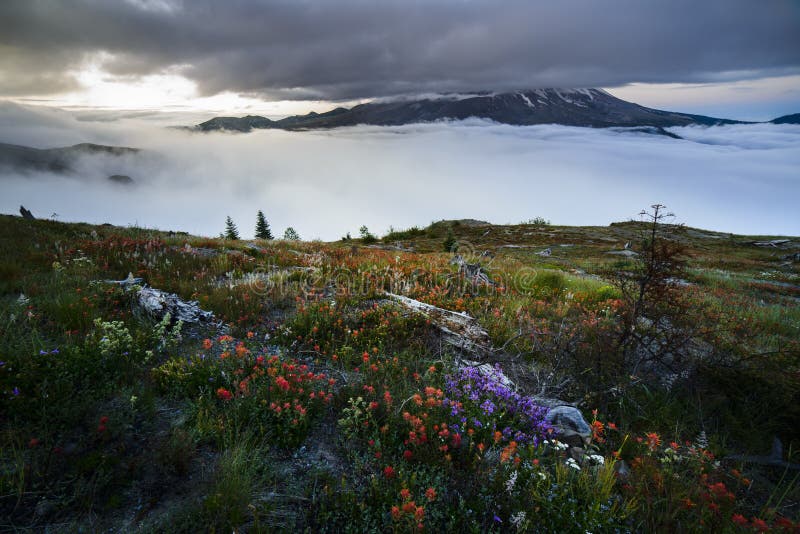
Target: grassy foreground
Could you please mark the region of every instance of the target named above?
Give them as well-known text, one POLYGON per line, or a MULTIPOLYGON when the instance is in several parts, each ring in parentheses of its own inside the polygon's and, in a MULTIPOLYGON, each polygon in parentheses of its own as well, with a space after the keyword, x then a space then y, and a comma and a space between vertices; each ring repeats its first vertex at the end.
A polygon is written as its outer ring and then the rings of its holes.
POLYGON ((793 249, 752 245, 778 236, 747 237, 672 226, 620 223, 607 227, 489 226, 447 221, 391 234, 370 247, 358 239, 331 243, 217 240, 136 228, 59 223, 0 216, 0 531, 241 532, 438 532, 713 532, 798 531, 800 414, 800 276, 793 249), (472 316, 488 333, 495 351, 483 360, 502 369, 514 384, 463 366, 462 357, 431 320, 386 298, 387 291, 472 316), (135 292, 105 281, 125 279, 129 273, 214 313, 221 324, 185 325, 145 314, 136 304, 135 292), (533 394, 577 404, 592 427, 591 444, 578 448, 562 443, 533 394), (480 262, 496 285, 474 284, 458 274, 442 244, 446 242, 469 262, 480 262), (784 450, 769 458, 776 439, 784 450))

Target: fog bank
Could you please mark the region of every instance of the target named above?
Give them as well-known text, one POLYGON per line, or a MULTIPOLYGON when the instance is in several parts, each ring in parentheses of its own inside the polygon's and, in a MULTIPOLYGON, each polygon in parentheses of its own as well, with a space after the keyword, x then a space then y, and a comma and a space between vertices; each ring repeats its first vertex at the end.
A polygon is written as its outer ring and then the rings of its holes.
POLYGON ((800 196, 800 126, 771 124, 674 128, 685 140, 625 131, 552 126, 516 127, 477 120, 396 127, 359 127, 310 132, 260 131, 249 134, 198 134, 164 127, 164 116, 80 117, 73 113, 0 105, 0 142, 46 147, 88 142, 144 148, 145 155, 113 162, 84 159, 77 175, 25 174, 0 169, 0 213, 17 213, 20 203, 42 218, 58 212, 58 220, 156 227, 213 236, 222 232, 226 215, 232 216, 244 237, 252 237, 256 211, 263 210, 276 236, 292 225, 305 238, 336 239, 364 224, 377 233, 446 218, 476 218, 498 223, 515 223, 538 216, 566 225, 602 225, 631 218, 655 201, 666 205, 687 225, 737 233, 800 235, 797 201, 800 196), (137 183, 129 187, 108 183, 107 175, 129 174, 137 183))

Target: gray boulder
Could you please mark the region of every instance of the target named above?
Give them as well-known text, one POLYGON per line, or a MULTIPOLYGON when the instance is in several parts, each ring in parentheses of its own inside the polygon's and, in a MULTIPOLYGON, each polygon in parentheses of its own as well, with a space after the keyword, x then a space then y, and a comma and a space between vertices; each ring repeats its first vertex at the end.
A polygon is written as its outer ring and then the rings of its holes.
POLYGON ((546 422, 555 428, 558 432, 558 439, 564 443, 573 447, 583 447, 588 445, 591 441, 592 432, 591 428, 584 418, 582 414, 576 407, 563 405, 551 408, 546 416, 546 422))

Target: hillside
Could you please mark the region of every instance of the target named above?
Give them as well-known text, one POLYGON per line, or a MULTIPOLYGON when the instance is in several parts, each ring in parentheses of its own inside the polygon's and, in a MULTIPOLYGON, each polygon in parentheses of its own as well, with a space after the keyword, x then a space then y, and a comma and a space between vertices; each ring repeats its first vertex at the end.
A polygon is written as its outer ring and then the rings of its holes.
POLYGON ((124 147, 111 146, 83 143, 67 147, 40 149, 10 144, 0 143, 0 170, 4 167, 20 172, 42 171, 58 173, 67 173, 74 172, 76 163, 79 158, 88 157, 109 156, 116 157, 140 153, 139 149, 124 147))
POLYGON ((782 116, 772 120, 771 122, 775 124, 800 124, 800 113, 791 114, 782 116))
POLYGON ((544 221, 503 227, 474 220, 442 221, 376 238, 322 242, 221 240, 147 229, 60 223, 0 215, 0 530, 151 532, 397 531, 570 532, 738 531, 797 529, 800 363, 800 237, 735 235, 655 222, 623 222, 604 227, 551 226, 544 221))
POLYGON ((348 109, 340 107, 325 113, 312 112, 306 115, 289 117, 274 121, 261 116, 231 117, 217 117, 196 126, 196 130, 205 132, 219 130, 246 132, 256 129, 311 129, 361 125, 399 125, 446 120, 460 120, 474 117, 491 120, 499 123, 517 125, 553 124, 590 127, 653 127, 660 128, 673 126, 731 124, 737 121, 651 109, 619 99, 600 89, 536 89, 530 91, 457 97, 444 95, 440 98, 366 103, 348 109))

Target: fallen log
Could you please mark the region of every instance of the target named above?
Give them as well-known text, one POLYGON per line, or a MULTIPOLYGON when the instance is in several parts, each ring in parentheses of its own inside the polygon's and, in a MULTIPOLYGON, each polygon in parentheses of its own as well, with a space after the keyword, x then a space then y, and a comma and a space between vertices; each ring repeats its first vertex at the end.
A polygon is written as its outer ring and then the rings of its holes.
POLYGON ((136 291, 136 304, 148 315, 157 320, 162 320, 168 313, 173 321, 181 321, 185 324, 213 324, 215 318, 213 313, 200 309, 198 301, 184 301, 177 295, 144 285, 142 278, 136 278, 129 272, 128 278, 121 280, 104 280, 103 283, 118 285, 126 291, 136 291))
POLYGON ((789 243, 791 241, 788 239, 776 239, 778 240, 762 241, 757 241, 751 243, 755 246, 766 247, 777 247, 781 245, 789 243))
POLYGON ((467 314, 444 309, 400 295, 386 292, 385 295, 408 309, 426 316, 444 335, 445 341, 471 356, 481 358, 494 352, 491 343, 488 332, 479 325, 475 319, 467 314))

